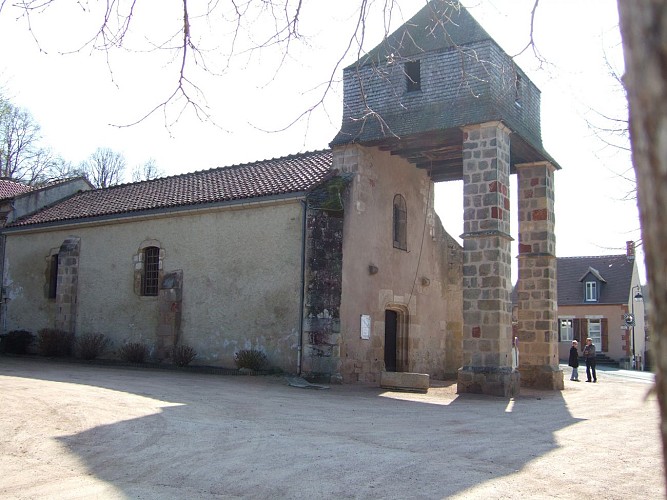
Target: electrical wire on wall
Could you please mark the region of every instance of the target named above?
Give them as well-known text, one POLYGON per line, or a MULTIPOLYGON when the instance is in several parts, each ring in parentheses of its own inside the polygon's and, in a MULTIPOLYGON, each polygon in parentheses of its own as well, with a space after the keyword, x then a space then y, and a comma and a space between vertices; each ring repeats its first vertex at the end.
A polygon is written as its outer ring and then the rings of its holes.
MULTIPOLYGON (((421 263, 424 242, 428 218, 430 202, 431 198, 431 188, 435 184, 431 181, 430 181, 429 190, 426 202, 426 209, 424 215, 424 220, 421 240, 417 262, 411 291, 406 305, 407 305, 409 309, 409 305, 414 294, 415 287, 417 283, 417 276, 418 276, 421 263)), ((433 167, 433 161, 431 157, 428 175, 429 180, 431 180, 432 169, 433 167)))

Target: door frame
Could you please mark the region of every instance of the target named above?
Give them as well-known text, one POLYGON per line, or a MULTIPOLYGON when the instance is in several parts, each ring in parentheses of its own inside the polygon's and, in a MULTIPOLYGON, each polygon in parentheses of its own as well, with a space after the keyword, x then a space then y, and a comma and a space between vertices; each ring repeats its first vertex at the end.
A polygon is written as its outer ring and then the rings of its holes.
MULTIPOLYGON (((387 311, 390 311, 396 314, 396 372, 409 372, 409 339, 408 335, 409 315, 407 307, 396 304, 387 304, 384 309, 385 321, 383 343, 386 342, 387 329, 386 318, 387 311)), ((385 364, 386 362, 386 354, 385 356, 385 364)))

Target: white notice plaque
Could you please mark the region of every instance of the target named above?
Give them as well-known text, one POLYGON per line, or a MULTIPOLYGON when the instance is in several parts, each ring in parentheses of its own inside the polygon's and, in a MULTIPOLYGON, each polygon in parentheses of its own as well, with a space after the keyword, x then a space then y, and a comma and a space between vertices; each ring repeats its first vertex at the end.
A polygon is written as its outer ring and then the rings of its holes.
POLYGON ((361 315, 360 326, 361 338, 366 340, 370 339, 371 324, 371 317, 368 315, 361 315))

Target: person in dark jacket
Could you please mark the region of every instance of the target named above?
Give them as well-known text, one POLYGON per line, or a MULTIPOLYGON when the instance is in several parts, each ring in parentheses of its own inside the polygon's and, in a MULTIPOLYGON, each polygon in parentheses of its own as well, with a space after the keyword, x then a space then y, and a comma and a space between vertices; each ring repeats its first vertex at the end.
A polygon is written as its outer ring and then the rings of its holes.
POLYGON ((579 382, 578 375, 579 358, 578 347, 578 340, 573 340, 569 355, 569 361, 568 363, 571 368, 572 366, 572 372, 570 380, 579 382))
POLYGON ((586 345, 583 350, 583 355, 585 359, 586 365, 587 382, 591 382, 591 371, 592 373, 592 382, 597 382, 596 371, 596 354, 595 347, 593 343, 591 338, 587 338, 586 345))

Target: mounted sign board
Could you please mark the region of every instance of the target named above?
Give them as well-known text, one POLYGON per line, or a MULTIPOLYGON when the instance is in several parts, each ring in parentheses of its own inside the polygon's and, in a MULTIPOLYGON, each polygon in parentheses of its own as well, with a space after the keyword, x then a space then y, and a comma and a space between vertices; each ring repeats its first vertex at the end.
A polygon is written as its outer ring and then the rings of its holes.
POLYGON ((368 340, 370 339, 371 325, 371 319, 370 315, 361 315, 360 324, 361 339, 368 340))

